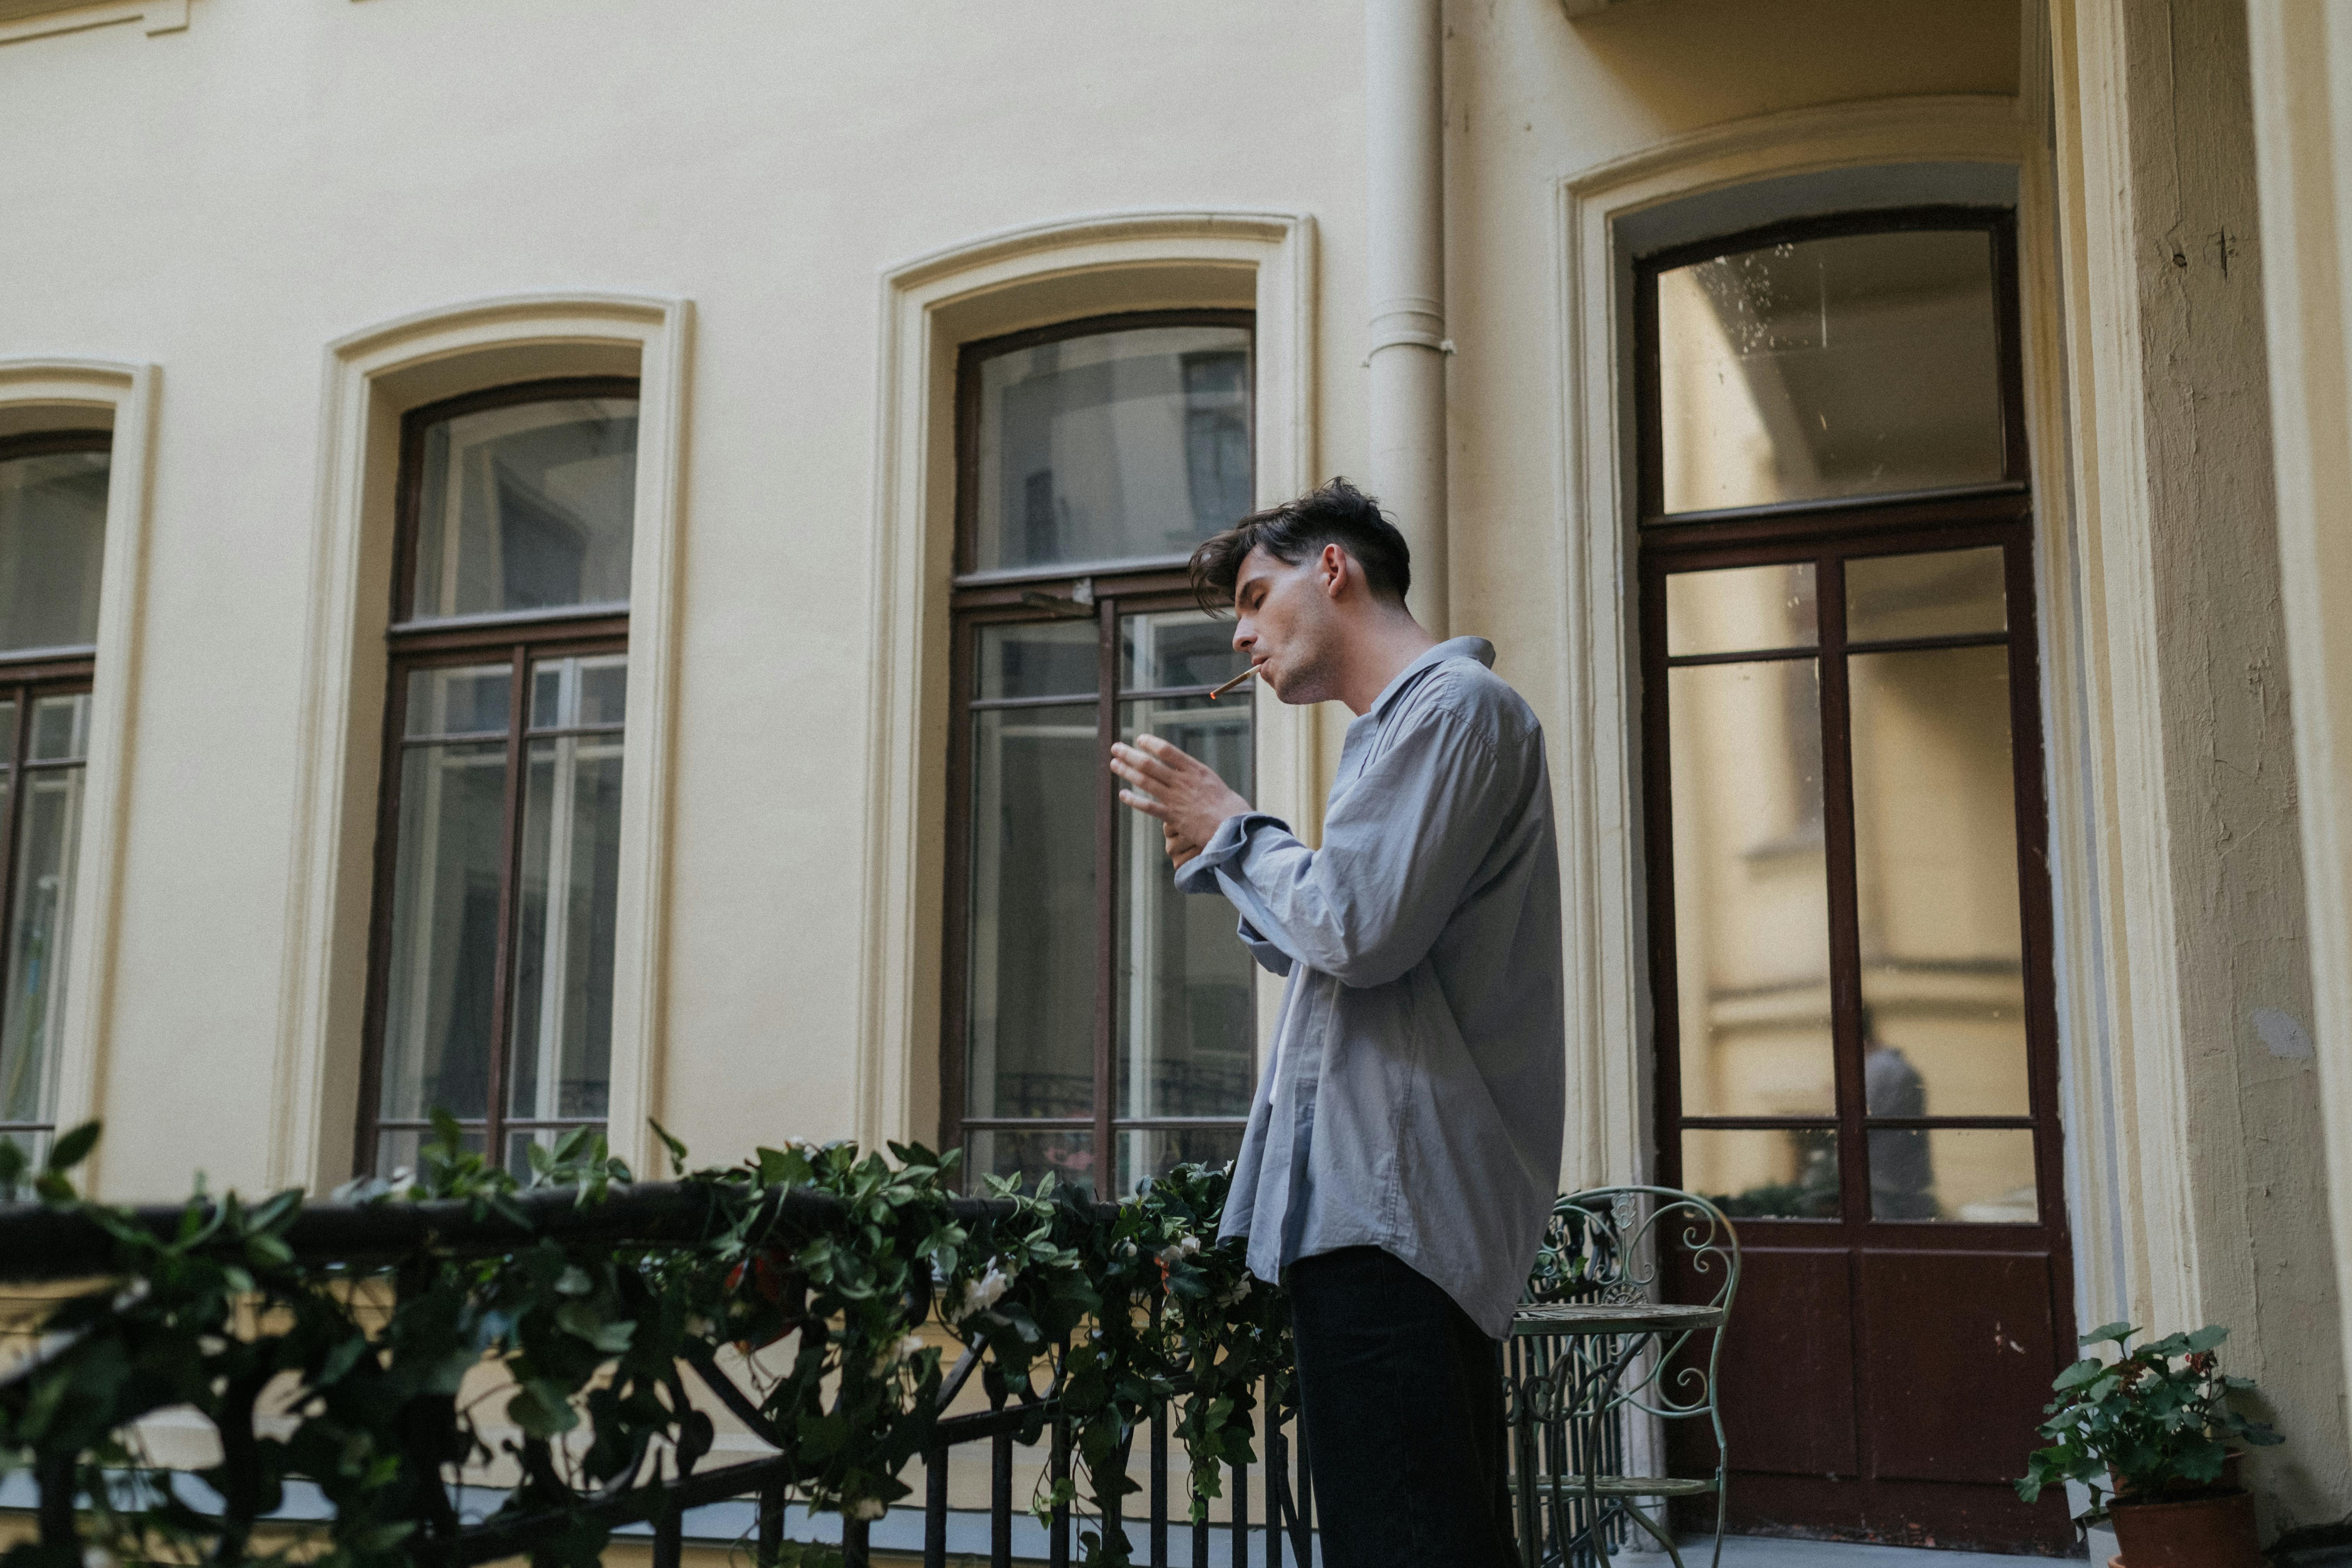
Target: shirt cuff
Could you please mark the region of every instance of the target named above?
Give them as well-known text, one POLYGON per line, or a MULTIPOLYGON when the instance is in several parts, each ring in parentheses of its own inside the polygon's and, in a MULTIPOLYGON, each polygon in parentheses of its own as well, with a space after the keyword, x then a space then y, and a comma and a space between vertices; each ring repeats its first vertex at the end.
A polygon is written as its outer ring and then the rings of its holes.
POLYGON ((1247 811, 1224 820, 1201 853, 1176 872, 1175 884, 1181 893, 1214 893, 1222 891, 1213 873, 1240 858, 1247 848, 1249 836, 1256 827, 1266 825, 1285 833, 1290 832, 1286 822, 1269 814, 1247 811))

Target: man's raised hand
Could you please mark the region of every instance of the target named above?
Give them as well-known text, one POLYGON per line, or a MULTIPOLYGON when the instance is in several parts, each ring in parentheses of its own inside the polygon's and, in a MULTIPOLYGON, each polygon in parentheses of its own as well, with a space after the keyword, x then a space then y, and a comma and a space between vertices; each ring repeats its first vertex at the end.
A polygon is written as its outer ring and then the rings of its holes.
POLYGON ((1250 803, 1226 784, 1214 770, 1171 743, 1148 733, 1138 736, 1134 744, 1117 743, 1112 747, 1111 770, 1130 787, 1119 790, 1121 803, 1161 821, 1166 847, 1172 864, 1180 868, 1199 854, 1225 820, 1252 809, 1250 803))

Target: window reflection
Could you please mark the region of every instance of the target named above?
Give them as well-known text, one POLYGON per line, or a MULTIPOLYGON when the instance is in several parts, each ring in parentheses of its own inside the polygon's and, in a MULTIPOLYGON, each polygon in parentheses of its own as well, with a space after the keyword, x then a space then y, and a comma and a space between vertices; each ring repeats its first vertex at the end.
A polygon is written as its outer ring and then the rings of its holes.
POLYGON ((1249 330, 1237 326, 1189 325, 1150 327, 1061 339, 992 355, 979 370, 978 471, 971 545, 974 570, 1028 568, 1179 555, 1250 510, 1249 330))
POLYGON ((1979 483, 2002 477, 2004 456, 1990 235, 1980 227, 1959 230, 1890 232, 1788 242, 1663 270, 1656 281, 1664 510, 1673 513, 1979 483))
POLYGON ((510 405, 441 419, 425 426, 417 497, 412 616, 417 619, 625 604, 629 594, 635 480, 637 404, 635 398, 599 396, 510 405))
POLYGON ((47 453, 0 460, 0 652, 93 645, 96 639, 110 455, 102 450, 47 453))

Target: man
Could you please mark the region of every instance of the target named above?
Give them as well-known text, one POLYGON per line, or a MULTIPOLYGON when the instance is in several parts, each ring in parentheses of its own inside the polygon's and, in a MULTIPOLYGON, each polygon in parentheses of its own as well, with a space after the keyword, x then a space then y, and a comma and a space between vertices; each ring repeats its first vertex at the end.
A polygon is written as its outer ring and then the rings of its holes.
POLYGON ((1235 1167, 1222 1234, 1246 1237, 1253 1273, 1291 1289, 1301 1405, 1328 1563, 1334 1568, 1481 1568, 1515 1563, 1507 1494, 1499 1349, 1556 1194, 1564 1110, 1564 1044, 1558 872, 1541 731, 1528 704, 1489 670, 1495 650, 1477 637, 1436 642, 1408 611, 1409 551, 1373 500, 1339 479, 1300 500, 1252 515, 1195 552, 1192 574, 1202 602, 1229 601, 1237 618, 1233 642, 1285 703, 1341 700, 1353 712, 1316 851, 1179 748, 1149 734, 1112 751, 1122 802, 1158 819, 1184 890, 1223 893, 1241 911, 1240 935, 1265 968, 1288 977, 1278 1028, 1235 1167))

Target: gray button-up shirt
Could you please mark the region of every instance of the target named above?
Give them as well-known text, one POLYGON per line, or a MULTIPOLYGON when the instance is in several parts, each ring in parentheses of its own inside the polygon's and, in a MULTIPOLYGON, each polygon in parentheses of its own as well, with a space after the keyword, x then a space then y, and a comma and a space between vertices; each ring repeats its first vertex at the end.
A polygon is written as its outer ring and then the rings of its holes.
POLYGON ((1264 967, 1288 978, 1273 1053, 1261 1078, 1223 1215, 1222 1235, 1246 1237, 1252 1272, 1271 1282, 1296 1259, 1354 1245, 1379 1246, 1438 1284, 1490 1335, 1504 1336, 1556 1194, 1563 1130, 1565 1037, 1558 866, 1541 731, 1531 709, 1491 670, 1493 646, 1466 637, 1440 643, 1403 670, 1349 729, 1326 816, 1323 847, 1309 851, 1278 819, 1256 812, 1230 818, 1177 879, 1186 892, 1222 891, 1241 911, 1240 935, 1264 967))

